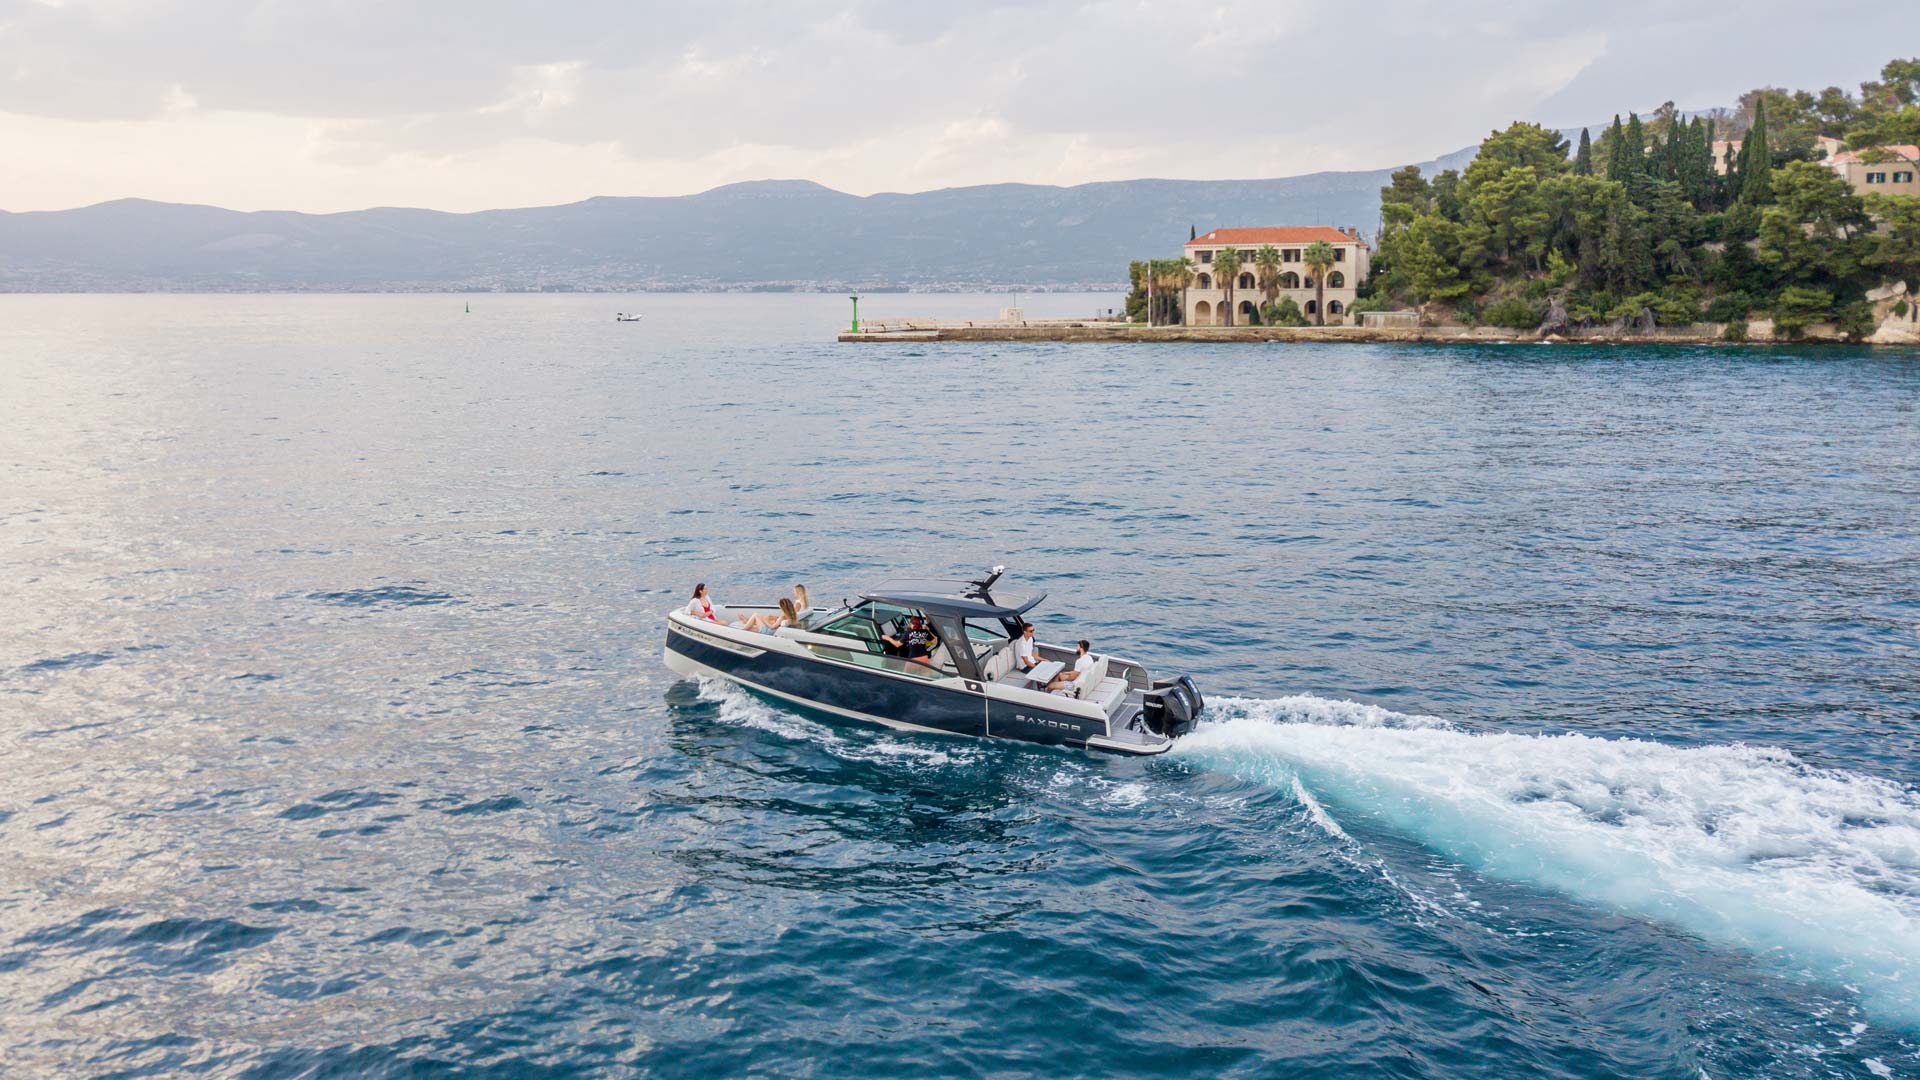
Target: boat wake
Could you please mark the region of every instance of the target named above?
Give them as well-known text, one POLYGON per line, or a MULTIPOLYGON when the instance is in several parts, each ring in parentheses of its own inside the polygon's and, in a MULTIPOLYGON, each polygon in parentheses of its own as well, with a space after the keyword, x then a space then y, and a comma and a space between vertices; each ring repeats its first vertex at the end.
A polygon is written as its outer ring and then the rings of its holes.
POLYGON ((1736 745, 1687 748, 1634 739, 1468 732, 1431 717, 1409 716, 1370 706, 1303 696, 1277 699, 1216 699, 1208 704, 1213 721, 1180 742, 1173 752, 1210 769, 1293 792, 1330 831, 1340 830, 1326 810, 1375 821, 1489 875, 1538 885, 1770 957, 1860 992, 1867 1004, 1908 1024, 1920 1023, 1920 795, 1885 779, 1811 767, 1782 750, 1736 745))

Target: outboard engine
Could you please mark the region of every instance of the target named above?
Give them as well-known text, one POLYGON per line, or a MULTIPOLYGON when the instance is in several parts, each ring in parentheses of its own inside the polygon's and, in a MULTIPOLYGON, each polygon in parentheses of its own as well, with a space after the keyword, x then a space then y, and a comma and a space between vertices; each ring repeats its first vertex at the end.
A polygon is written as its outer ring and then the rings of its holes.
POLYGON ((1194 729, 1204 708, 1204 700, 1189 676, 1181 675, 1174 678, 1154 680, 1151 690, 1143 692, 1143 718, 1148 728, 1157 734, 1172 738, 1187 734, 1194 729))

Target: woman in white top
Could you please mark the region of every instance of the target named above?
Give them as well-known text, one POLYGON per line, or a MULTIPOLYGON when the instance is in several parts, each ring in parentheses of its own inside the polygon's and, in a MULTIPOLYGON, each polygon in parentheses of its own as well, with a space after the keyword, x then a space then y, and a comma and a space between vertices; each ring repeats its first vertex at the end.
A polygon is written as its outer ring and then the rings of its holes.
POLYGON ((685 609, 686 613, 692 617, 718 622, 711 600, 707 593, 707 587, 705 583, 698 583, 693 591, 692 598, 685 609))
POLYGON ((756 631, 771 632, 782 624, 780 615, 752 615, 743 620, 727 621, 719 618, 705 583, 698 583, 695 588, 693 596, 685 610, 691 616, 756 631))
POLYGON ((1047 690, 1053 691, 1068 687, 1094 666, 1095 661, 1090 652, 1090 642, 1084 638, 1077 642, 1077 656, 1072 671, 1064 671, 1048 684, 1047 690))
POLYGON ((1030 672, 1039 662, 1035 641, 1033 624, 1022 622, 1020 634, 1013 639, 1013 649, 1014 663, 1017 669, 1023 672, 1030 672))

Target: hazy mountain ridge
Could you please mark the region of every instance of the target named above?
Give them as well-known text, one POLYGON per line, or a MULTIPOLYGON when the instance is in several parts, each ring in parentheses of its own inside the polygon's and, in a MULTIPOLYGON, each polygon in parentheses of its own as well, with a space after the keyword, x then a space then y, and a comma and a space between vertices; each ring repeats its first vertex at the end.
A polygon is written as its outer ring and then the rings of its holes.
MULTIPOLYGON (((1239 224, 1323 223, 1372 229, 1378 216, 1378 191, 1391 169, 1242 181, 1126 180, 1061 187, 1001 184, 855 197, 805 180, 742 182, 683 197, 598 197, 558 206, 452 213, 422 209, 380 208, 329 214, 228 209, 127 199, 72 210, 0 214, 0 291, 328 291, 542 289, 575 290, 1108 287, 1123 279, 1128 260, 1175 253, 1190 229, 1239 224)), ((1473 153, 1467 149, 1427 165, 1456 168, 1473 153)))

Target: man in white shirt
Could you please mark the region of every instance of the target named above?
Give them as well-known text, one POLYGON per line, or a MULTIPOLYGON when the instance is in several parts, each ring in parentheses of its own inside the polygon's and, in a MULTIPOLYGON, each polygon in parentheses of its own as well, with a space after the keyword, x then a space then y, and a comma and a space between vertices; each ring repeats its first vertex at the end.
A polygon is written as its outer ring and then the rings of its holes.
POLYGON ((1053 691, 1068 687, 1095 665, 1095 661, 1090 652, 1090 642, 1084 638, 1077 642, 1077 656, 1072 670, 1062 672, 1049 683, 1047 689, 1053 691))
POLYGON ((1019 633, 1012 641, 1015 668, 1023 672, 1031 672, 1040 661, 1035 644, 1033 624, 1023 622, 1019 633))

